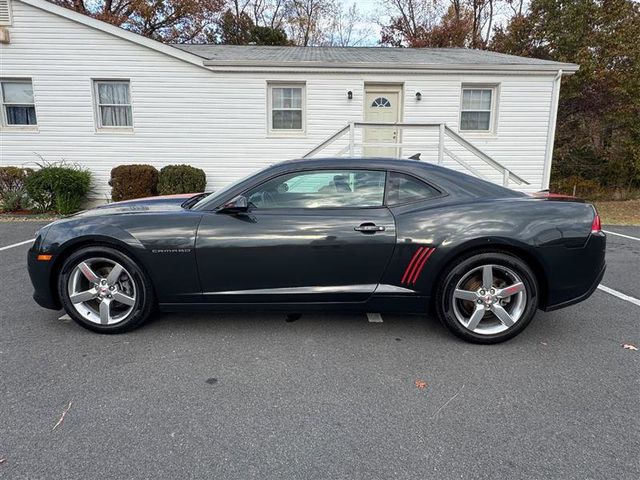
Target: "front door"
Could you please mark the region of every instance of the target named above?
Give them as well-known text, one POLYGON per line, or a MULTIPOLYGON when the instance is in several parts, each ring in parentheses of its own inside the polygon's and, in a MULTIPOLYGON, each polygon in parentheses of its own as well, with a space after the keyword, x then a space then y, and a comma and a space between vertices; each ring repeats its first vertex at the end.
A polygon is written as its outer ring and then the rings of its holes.
MULTIPOLYGON (((402 91, 400 87, 379 87, 367 86, 365 92, 365 121, 379 123, 397 123, 400 119, 400 104, 402 91)), ((370 127, 365 127, 364 136, 364 156, 371 156, 394 157, 398 156, 398 148, 385 145, 398 143, 399 132, 397 127, 388 127, 372 126, 370 127)))
POLYGON ((386 172, 357 170, 318 170, 292 173, 277 177, 245 192, 250 208, 248 212, 234 215, 211 212, 204 217, 199 227, 197 241, 197 259, 204 301, 210 303, 241 303, 342 302, 366 300, 375 289, 383 274, 395 245, 395 224, 392 214, 383 204, 386 172))

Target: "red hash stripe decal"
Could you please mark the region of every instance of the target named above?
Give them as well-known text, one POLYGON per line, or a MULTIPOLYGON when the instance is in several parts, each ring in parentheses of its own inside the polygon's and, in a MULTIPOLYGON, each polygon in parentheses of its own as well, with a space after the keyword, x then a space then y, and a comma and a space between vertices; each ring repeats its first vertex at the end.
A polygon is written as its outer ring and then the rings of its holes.
POLYGON ((421 273, 425 264, 429 258, 435 250, 435 248, 430 248, 427 253, 423 257, 420 262, 420 263, 417 268, 414 275, 410 281, 411 284, 415 284, 421 273))
POLYGON ((401 280, 401 283, 405 283, 406 280, 409 275, 409 273, 412 269, 413 266, 416 262, 417 257, 421 254, 424 249, 424 247, 419 247, 414 254, 405 270, 405 271, 401 280))
POLYGON ((435 248, 423 247, 419 247, 415 252, 405 270, 400 283, 406 283, 412 285, 417 281, 423 269, 426 262, 435 250, 435 248))

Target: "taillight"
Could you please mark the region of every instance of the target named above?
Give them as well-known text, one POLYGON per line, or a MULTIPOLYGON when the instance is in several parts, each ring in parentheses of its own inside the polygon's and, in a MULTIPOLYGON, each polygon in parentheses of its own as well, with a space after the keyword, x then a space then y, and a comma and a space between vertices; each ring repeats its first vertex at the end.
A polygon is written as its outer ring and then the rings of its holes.
POLYGON ((595 216, 592 223, 591 229, 591 233, 600 233, 602 230, 601 225, 601 221, 599 215, 595 209, 594 207, 595 215, 595 216))

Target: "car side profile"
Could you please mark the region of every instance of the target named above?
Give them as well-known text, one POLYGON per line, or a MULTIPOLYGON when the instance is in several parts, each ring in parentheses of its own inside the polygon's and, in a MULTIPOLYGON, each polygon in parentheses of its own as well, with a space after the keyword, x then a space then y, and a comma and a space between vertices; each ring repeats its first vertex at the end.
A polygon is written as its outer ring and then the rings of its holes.
POLYGON ((29 252, 28 264, 36 301, 45 308, 66 310, 70 317, 84 327, 100 333, 122 333, 138 327, 158 308, 163 311, 249 309, 294 312, 329 310, 424 314, 432 310, 448 329, 465 340, 478 343, 496 343, 514 337, 529 324, 538 309, 555 310, 584 300, 595 290, 605 271, 605 239, 595 207, 573 198, 527 195, 439 166, 413 160, 375 158, 299 159, 274 165, 212 194, 158 197, 108 204, 43 226, 29 252))

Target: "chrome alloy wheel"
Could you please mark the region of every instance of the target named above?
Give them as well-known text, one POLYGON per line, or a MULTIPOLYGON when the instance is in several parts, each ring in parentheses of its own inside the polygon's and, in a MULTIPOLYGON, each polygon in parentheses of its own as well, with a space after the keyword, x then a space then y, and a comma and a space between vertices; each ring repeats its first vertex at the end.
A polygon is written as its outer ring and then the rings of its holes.
POLYGON ((130 273, 121 265, 113 260, 105 258, 89 258, 76 265, 69 276, 68 285, 69 298, 74 308, 79 315, 91 322, 102 325, 112 325, 124 320, 132 311, 136 303, 136 292, 135 283, 130 273))
POLYGON ((527 302, 527 295, 526 288, 521 278, 512 270, 501 265, 490 264, 477 267, 471 270, 459 280, 453 293, 453 311, 458 322, 467 329, 477 334, 486 335, 501 333, 513 326, 523 315, 527 302))

